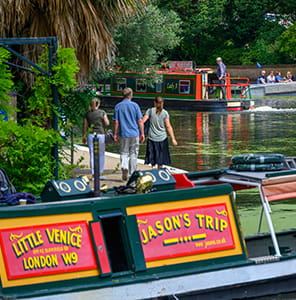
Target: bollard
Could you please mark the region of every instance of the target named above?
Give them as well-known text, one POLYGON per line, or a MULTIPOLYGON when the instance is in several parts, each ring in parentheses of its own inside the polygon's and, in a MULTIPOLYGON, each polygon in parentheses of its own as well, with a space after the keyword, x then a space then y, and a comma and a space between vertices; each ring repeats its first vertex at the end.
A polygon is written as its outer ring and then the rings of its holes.
POLYGON ((99 139, 96 133, 94 133, 93 144, 93 153, 94 171, 94 196, 100 196, 100 172, 99 157, 100 153, 99 144, 99 139))

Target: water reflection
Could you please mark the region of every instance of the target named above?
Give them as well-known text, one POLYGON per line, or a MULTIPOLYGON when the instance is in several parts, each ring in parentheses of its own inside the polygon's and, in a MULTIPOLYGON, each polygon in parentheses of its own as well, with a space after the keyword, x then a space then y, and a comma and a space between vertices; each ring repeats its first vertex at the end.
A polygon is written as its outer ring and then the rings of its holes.
POLYGON ((272 152, 278 152, 290 156, 295 154, 296 133, 295 129, 296 115, 296 110, 273 110, 271 111, 261 111, 233 113, 170 112, 171 116, 171 120, 180 146, 171 148, 174 166, 191 171, 200 171, 209 169, 226 167, 229 163, 230 159, 233 155, 245 153, 272 152))

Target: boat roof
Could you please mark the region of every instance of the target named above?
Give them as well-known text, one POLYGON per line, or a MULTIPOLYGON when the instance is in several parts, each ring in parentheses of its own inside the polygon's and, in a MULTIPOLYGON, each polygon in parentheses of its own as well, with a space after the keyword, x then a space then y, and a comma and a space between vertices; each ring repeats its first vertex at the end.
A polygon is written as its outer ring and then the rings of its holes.
POLYGON ((256 171, 237 171, 229 169, 225 169, 225 172, 222 174, 225 176, 233 176, 237 178, 241 178, 243 180, 251 180, 255 182, 261 182, 270 178, 275 177, 284 176, 288 179, 291 176, 295 177, 293 176, 296 174, 296 170, 291 170, 271 171, 260 172, 256 171))

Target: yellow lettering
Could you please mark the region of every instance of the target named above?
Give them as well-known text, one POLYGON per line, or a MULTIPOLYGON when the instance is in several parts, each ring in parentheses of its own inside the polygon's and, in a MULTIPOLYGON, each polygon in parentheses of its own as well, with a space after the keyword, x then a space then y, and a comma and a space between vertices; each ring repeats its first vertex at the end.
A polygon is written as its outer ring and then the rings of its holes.
POLYGON ((210 216, 206 216, 205 219, 205 228, 213 230, 214 229, 213 222, 213 218, 210 216))
POLYGON ((164 227, 162 226, 160 221, 156 221, 155 224, 155 228, 156 228, 159 235, 162 235, 164 231, 164 227))
POLYGON ((19 250, 18 246, 20 245, 16 244, 12 244, 12 247, 14 252, 17 258, 18 257, 19 257, 24 254, 23 251, 19 250))
POLYGON ((204 215, 196 214, 195 217, 198 221, 198 225, 200 229, 201 228, 203 227, 203 221, 205 217, 204 215))
POLYGON ((72 233, 68 231, 57 229, 51 229, 53 230, 46 229, 46 234, 50 243, 59 244, 61 244, 78 248, 81 248, 82 238, 82 236, 81 235, 76 233, 72 233))
POLYGON ((179 216, 172 216, 172 223, 174 230, 182 228, 181 227, 181 221, 179 216))
POLYGON ((148 228, 148 234, 149 240, 153 240, 152 239, 157 237, 157 234, 152 227, 152 226, 149 225, 148 228))
POLYGON ((191 226, 191 221, 189 217, 188 213, 186 213, 183 215, 184 225, 187 229, 188 228, 191 226))
POLYGON ((56 267, 58 266, 58 259, 56 254, 51 254, 53 255, 39 256, 24 258, 23 261, 23 266, 25 271, 30 270, 40 269, 56 267))
POLYGON ((170 232, 172 230, 173 226, 171 219, 168 217, 167 216, 164 220, 164 227, 166 231, 170 232))
POLYGON ((149 239, 148 241, 148 237, 144 229, 141 230, 141 231, 143 239, 142 238, 142 242, 144 245, 148 243, 149 239))
POLYGON ((223 232, 228 226, 228 224, 226 220, 221 219, 220 222, 220 231, 223 232))
POLYGON ((64 264, 67 265, 76 264, 78 261, 78 254, 74 252, 70 253, 63 253, 61 254, 64 264))
POLYGON ((54 241, 54 237, 53 230, 51 231, 48 229, 45 230, 45 231, 48 238, 48 241, 51 243, 55 242, 54 241))

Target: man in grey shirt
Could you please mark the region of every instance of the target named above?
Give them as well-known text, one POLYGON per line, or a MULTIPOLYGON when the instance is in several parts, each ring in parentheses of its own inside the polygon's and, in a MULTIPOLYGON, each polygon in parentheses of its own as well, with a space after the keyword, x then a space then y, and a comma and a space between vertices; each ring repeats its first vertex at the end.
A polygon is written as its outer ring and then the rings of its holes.
POLYGON ((223 58, 219 57, 216 59, 217 65, 217 75, 219 82, 220 85, 225 85, 221 87, 223 98, 225 101, 226 97, 226 90, 225 86, 226 72, 226 67, 224 63, 223 64, 222 59, 223 58))

